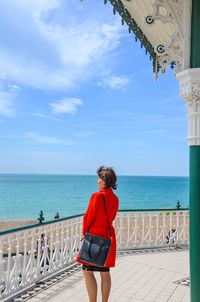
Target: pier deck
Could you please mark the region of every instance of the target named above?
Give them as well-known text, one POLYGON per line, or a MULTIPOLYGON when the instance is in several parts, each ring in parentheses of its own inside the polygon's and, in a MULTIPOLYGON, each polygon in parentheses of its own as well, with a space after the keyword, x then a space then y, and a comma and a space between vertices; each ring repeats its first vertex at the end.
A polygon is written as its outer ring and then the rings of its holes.
MULTIPOLYGON (((129 252, 131 253, 124 252, 118 255, 116 268, 111 270, 112 278, 112 289, 109 302, 148 302, 152 301, 159 302, 190 302, 188 281, 189 271, 189 254, 188 250, 177 250, 169 251, 163 250, 158 250, 153 252, 145 252, 137 253, 129 252)), ((77 270, 76 272, 71 274, 36 294, 27 300, 29 302, 82 302, 86 302, 88 301, 81 270, 77 270)), ((95 273, 98 280, 99 282, 99 273, 95 273)), ((98 296, 98 301, 100 301, 100 290, 98 296)))

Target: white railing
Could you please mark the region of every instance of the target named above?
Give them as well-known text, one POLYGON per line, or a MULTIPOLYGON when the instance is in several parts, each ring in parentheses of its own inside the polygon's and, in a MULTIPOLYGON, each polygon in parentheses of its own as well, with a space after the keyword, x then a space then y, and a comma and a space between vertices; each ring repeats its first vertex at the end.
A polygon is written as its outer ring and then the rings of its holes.
MULTIPOLYGON (((0 300, 5 300, 23 289, 27 288, 44 278, 54 274, 59 271, 65 268, 74 262, 77 252, 80 248, 81 241, 82 215, 76 216, 40 224, 0 232, 0 300)), ((164 246, 174 244, 178 245, 189 244, 189 232, 188 230, 189 210, 160 210, 140 211, 120 211, 118 214, 114 224, 116 231, 118 249, 127 249, 164 246)))
POLYGON ((116 232, 117 240, 117 245, 118 249, 132 249, 136 248, 159 247, 173 244, 180 245, 189 245, 189 210, 156 210, 146 211, 142 210, 140 211, 120 211, 114 223, 116 232))
POLYGON ((10 296, 23 289, 37 282, 46 277, 54 274, 74 262, 75 257, 80 244, 81 234, 82 215, 77 217, 62 219, 49 223, 45 223, 38 225, 16 229, 12 232, 2 232, 2 236, 0 236, 0 299, 10 296))

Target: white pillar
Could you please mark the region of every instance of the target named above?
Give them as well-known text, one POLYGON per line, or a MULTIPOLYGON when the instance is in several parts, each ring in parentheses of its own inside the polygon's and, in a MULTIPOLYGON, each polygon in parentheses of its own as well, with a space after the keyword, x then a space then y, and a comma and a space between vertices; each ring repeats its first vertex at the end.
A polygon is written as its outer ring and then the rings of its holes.
POLYGON ((179 82, 180 86, 180 94, 183 99, 187 101, 188 115, 188 142, 190 146, 195 145, 200 145, 200 68, 192 68, 179 73, 176 76, 179 82))
POLYGON ((200 259, 199 255, 200 247, 200 183, 200 68, 192 68, 177 74, 177 78, 180 83, 180 88, 181 96, 187 101, 188 113, 188 140, 190 147, 190 178, 189 195, 190 203, 189 207, 190 211, 190 282, 191 302, 200 302, 200 259))

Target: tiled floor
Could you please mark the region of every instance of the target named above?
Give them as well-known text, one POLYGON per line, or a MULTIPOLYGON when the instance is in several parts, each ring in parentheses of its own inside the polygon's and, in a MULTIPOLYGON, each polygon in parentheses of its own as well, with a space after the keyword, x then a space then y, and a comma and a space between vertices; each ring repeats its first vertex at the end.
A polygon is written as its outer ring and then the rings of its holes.
MULTIPOLYGON (((118 257, 117 264, 115 268, 111 270, 112 278, 112 289, 109 301, 112 302, 151 302, 149 301, 162 302, 168 301, 171 302, 189 302, 189 286, 179 284, 175 282, 189 276, 189 251, 170 251, 170 252, 124 255, 118 257)), ((78 272, 64 279, 41 292, 26 301, 31 302, 87 302, 88 300, 81 271, 78 272)), ((99 283, 99 273, 95 273, 99 283)), ((98 296, 98 301, 101 301, 99 291, 98 296)))

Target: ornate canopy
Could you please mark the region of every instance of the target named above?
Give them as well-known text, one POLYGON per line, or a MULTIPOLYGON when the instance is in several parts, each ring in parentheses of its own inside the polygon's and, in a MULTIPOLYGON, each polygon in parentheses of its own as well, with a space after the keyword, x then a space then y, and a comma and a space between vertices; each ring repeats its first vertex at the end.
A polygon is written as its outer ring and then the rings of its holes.
POLYGON ((175 66, 175 73, 183 70, 189 67, 190 41, 191 5, 191 0, 104 0, 105 4, 109 1, 112 5, 114 15, 117 11, 122 18, 122 25, 126 22, 130 32, 134 33, 136 40, 139 39, 142 45, 150 55, 153 60, 153 69, 156 75, 160 69, 164 74, 167 66, 174 68, 175 66))

